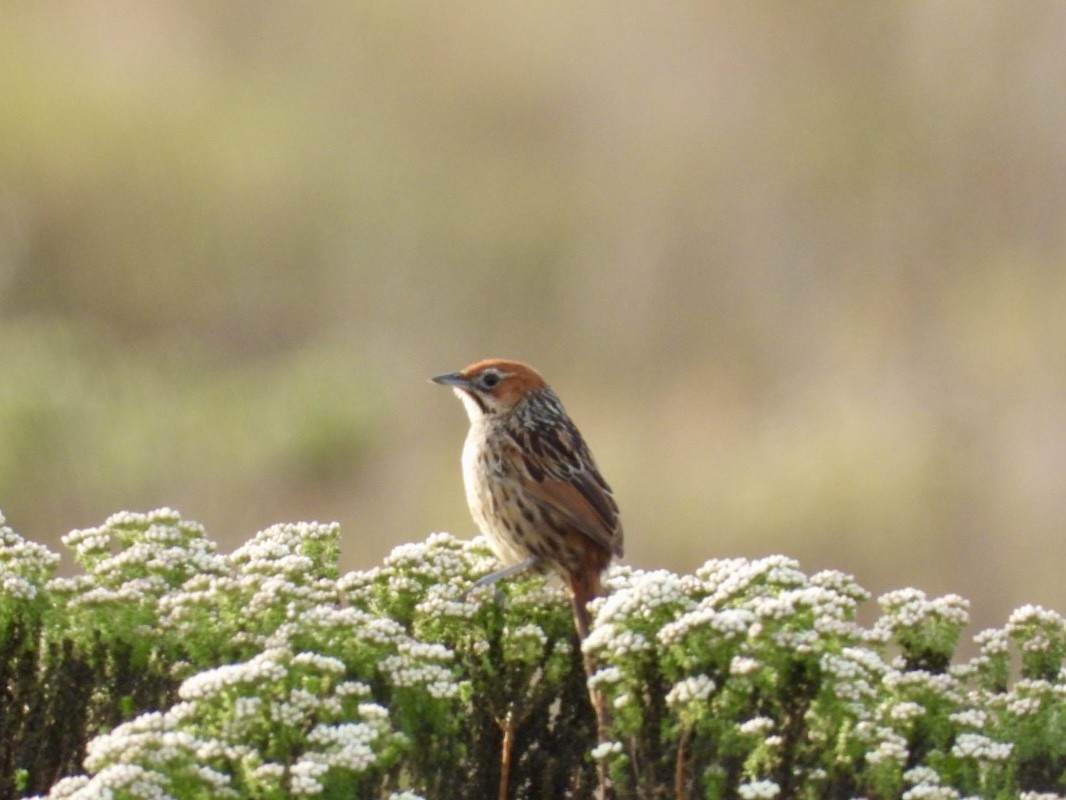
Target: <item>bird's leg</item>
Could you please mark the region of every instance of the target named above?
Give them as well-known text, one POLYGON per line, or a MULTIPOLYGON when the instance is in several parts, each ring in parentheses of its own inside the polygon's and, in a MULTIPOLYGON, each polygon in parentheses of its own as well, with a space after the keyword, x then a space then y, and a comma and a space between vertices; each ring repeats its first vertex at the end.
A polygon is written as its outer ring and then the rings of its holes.
POLYGON ((473 585, 477 587, 492 585, 503 579, 531 568, 536 565, 539 560, 539 556, 532 556, 518 563, 493 572, 478 579, 473 585))

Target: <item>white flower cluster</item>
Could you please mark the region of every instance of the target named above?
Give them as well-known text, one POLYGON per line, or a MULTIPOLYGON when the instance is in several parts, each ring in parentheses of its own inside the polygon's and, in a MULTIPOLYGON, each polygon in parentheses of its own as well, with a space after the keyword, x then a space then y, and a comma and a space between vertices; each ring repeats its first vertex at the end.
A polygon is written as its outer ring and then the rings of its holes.
POLYGON ((1066 622, 1061 614, 1038 605, 1026 604, 1014 610, 1008 618, 1007 629, 1010 632, 1021 627, 1031 625, 1045 625, 1055 629, 1063 629, 1066 622))
POLYGON ((178 588, 161 596, 157 605, 160 627, 184 642, 202 639, 208 630, 232 644, 251 648, 275 645, 276 630, 290 622, 302 626, 306 617, 318 607, 335 608, 339 594, 336 582, 331 577, 335 570, 335 552, 339 531, 337 524, 292 523, 273 526, 263 531, 229 556, 219 557, 211 569, 193 575, 178 588))
POLYGON ((758 716, 750 719, 742 723, 738 728, 740 733, 747 736, 764 737, 775 727, 774 720, 768 717, 758 716))
POLYGON ((327 603, 336 599, 335 572, 335 553, 339 537, 339 526, 335 523, 328 524, 301 522, 274 525, 259 533, 250 541, 232 553, 227 559, 230 575, 236 577, 243 606, 248 614, 264 613, 288 604, 293 615, 318 603, 327 603))
POLYGON ((682 615, 679 619, 664 626, 659 633, 659 639, 665 645, 682 642, 693 632, 700 631, 710 634, 719 642, 745 639, 756 618, 754 612, 746 608, 716 608, 708 599, 704 599, 694 610, 682 615))
POLYGON ((589 688, 598 688, 604 686, 621 682, 624 677, 622 671, 617 667, 612 666, 599 668, 593 676, 588 681, 589 688))
POLYGON ((112 607, 119 616, 139 613, 145 623, 155 617, 157 604, 164 596, 177 592, 188 579, 223 572, 226 560, 217 553, 216 545, 207 538, 202 526, 181 519, 175 510, 164 508, 148 513, 121 512, 111 516, 99 527, 73 531, 62 538, 64 543, 74 549, 77 558, 88 573, 73 579, 55 578, 49 582, 48 589, 65 600, 68 609, 112 607))
POLYGON ((229 559, 232 564, 244 567, 241 571, 251 574, 287 575, 296 578, 315 570, 334 567, 329 563, 322 563, 322 554, 332 554, 339 543, 339 523, 299 522, 276 524, 260 532, 251 540, 233 552, 229 559))
POLYGON ((813 653, 821 650, 821 642, 828 637, 850 637, 857 633, 857 627, 850 618, 854 612, 855 602, 850 598, 820 587, 808 586, 803 588, 786 590, 776 595, 754 599, 749 603, 758 620, 750 631, 755 638, 767 634, 777 648, 802 653, 813 653))
POLYGON ((1020 679, 1003 698, 993 698, 1001 701, 1004 709, 1009 716, 1019 718, 1035 716, 1045 709, 1063 705, 1066 700, 1066 675, 1060 675, 1060 680, 1056 683, 1041 679, 1020 679))
POLYGON ((903 773, 903 779, 911 786, 923 783, 934 784, 938 784, 942 781, 936 770, 926 766, 918 766, 910 769, 903 773))
POLYGON ((442 645, 416 642, 413 639, 400 644, 397 654, 386 657, 380 662, 379 671, 384 674, 391 685, 398 688, 418 688, 425 691, 431 697, 438 699, 454 698, 461 692, 461 685, 452 669, 453 653, 442 645))
POLYGON ((897 615, 901 623, 913 626, 923 622, 930 614, 965 625, 969 620, 969 602, 958 595, 951 594, 929 600, 923 591, 913 588, 905 588, 886 593, 877 599, 883 609, 897 615))
POLYGON ((245 686, 254 687, 260 683, 282 681, 287 673, 286 664, 290 657, 290 653, 282 648, 274 648, 260 653, 247 662, 222 666, 217 668, 201 672, 186 680, 179 689, 179 695, 182 699, 190 701, 200 701, 214 698, 233 690, 239 690, 245 686))
POLYGON ((334 770, 357 774, 364 772, 376 763, 378 756, 376 748, 380 740, 391 735, 387 712, 379 706, 371 704, 361 704, 359 708, 360 722, 349 722, 330 724, 320 723, 313 728, 306 739, 315 748, 300 757, 291 769, 292 782, 291 789, 294 795, 318 795, 325 788, 319 779, 334 770))
MULTIPOLYGON (((776 555, 752 561, 745 559, 716 559, 707 562, 697 570, 696 574, 712 592, 716 603, 723 605, 731 600, 752 594, 753 588, 759 586, 780 589, 798 588, 808 583, 807 576, 800 570, 798 562, 784 556, 776 555)), ((761 591, 755 593, 764 594, 774 593, 761 591)))
POLYGON ((902 723, 907 723, 919 718, 925 714, 925 708, 918 703, 907 701, 889 703, 888 716, 893 722, 902 723))
POLYGON ((430 535, 425 542, 404 544, 393 549, 384 561, 384 569, 390 576, 390 583, 401 578, 430 584, 445 582, 458 578, 468 583, 473 572, 471 565, 480 562, 487 565, 495 563, 483 537, 479 537, 471 541, 461 540, 448 533, 441 532, 430 535))
POLYGON ((878 695, 877 687, 888 668, 879 656, 871 650, 859 647, 850 646, 842 648, 839 654, 829 652, 821 654, 820 665, 826 675, 833 677, 835 696, 853 704, 853 708, 857 708, 857 704, 873 699, 878 695))
POLYGON ((823 571, 809 579, 799 569, 795 561, 778 555, 751 562, 736 560, 708 563, 697 574, 706 577, 708 594, 701 604, 701 612, 711 607, 747 612, 753 619, 743 619, 749 638, 756 639, 767 634, 775 647, 801 653, 813 653, 820 650, 822 640, 835 638, 858 639, 860 630, 853 620, 859 602, 868 594, 843 573, 823 571))
MULTIPOLYGON (((167 791, 167 782, 163 776, 134 764, 114 764, 105 768, 91 780, 81 777, 67 778, 56 783, 48 797, 53 800, 112 800, 116 797, 128 798, 132 800, 173 800, 173 796, 167 791)), ((232 798, 237 796, 234 791, 223 788, 216 796, 220 798, 232 798)))
MULTIPOLYGON (((116 515, 100 528, 74 532, 68 538, 91 575, 48 582, 74 606, 122 602, 158 610, 158 630, 144 624, 145 634, 220 643, 222 652, 253 655, 188 676, 178 691, 182 701, 164 713, 142 715, 92 742, 85 764, 95 775, 57 783, 55 798, 167 797, 179 779, 223 799, 242 781, 299 796, 321 795, 337 773, 359 774, 389 766, 407 743, 375 700, 426 709, 427 717, 467 698, 482 655, 499 645, 508 669, 536 667, 541 688, 556 675, 559 653, 565 670, 574 665, 565 592, 557 583, 528 575, 495 587, 471 589, 471 580, 494 565, 482 539, 467 543, 443 533, 393 551, 381 568, 334 577, 337 525, 275 525, 228 557, 218 555, 199 528, 165 509, 149 515, 116 515)), ((691 577, 615 566, 606 578, 614 593, 592 604, 593 630, 583 645, 599 666, 589 685, 604 692, 615 709, 618 741, 600 743, 592 757, 609 760, 637 733, 621 729, 646 712, 650 686, 663 687, 668 729, 705 737, 709 719, 751 753, 738 797, 774 798, 782 792, 776 782, 754 778, 777 760, 791 730, 784 691, 811 692, 800 699, 805 741, 845 763, 860 758, 898 794, 901 773, 906 782, 905 800, 959 800, 960 794, 925 765, 907 771, 909 738, 922 728, 949 722, 961 730, 928 764, 970 758, 982 775, 1010 763, 1016 745, 1004 740, 1022 717, 1040 725, 1041 714, 1066 702, 1066 674, 1048 676, 1066 639, 1063 617, 1034 605, 1016 610, 1005 629, 979 634, 980 656, 944 673, 915 669, 903 657, 886 664, 883 643, 915 633, 918 643, 949 646, 968 617, 967 602, 953 595, 931 600, 915 589, 888 593, 879 599, 886 614, 871 633, 858 627, 854 615, 868 594, 843 572, 822 572, 808 578, 793 560, 778 556, 757 560, 711 560, 691 577), (1034 669, 1007 689, 1011 651, 1033 656, 1034 669), (743 708, 741 719, 714 720, 720 706, 724 716, 743 708), (649 668, 661 670, 649 685, 649 668)), ((56 558, 44 550, 29 553, 0 527, 0 589, 6 590, 7 564, 29 565, 20 575, 50 575, 56 558)), ((187 675, 205 660, 190 649, 172 674, 187 675)), ((805 781, 823 780, 838 767, 828 760, 802 774, 805 781)), ((420 800, 408 792, 392 800, 420 800)))
POLYGON ((548 636, 540 626, 531 623, 515 626, 505 626, 503 634, 504 646, 503 650, 504 658, 509 662, 518 662, 539 663, 543 658, 544 651, 548 644, 548 636))
POLYGON ((0 598, 12 598, 26 600, 34 599, 43 585, 51 576, 60 559, 59 555, 52 552, 42 545, 27 541, 6 525, 3 515, 0 513, 0 598))
POLYGON ((918 766, 910 769, 903 773, 903 778, 911 787, 901 795, 902 800, 961 800, 982 800, 977 797, 962 798, 959 792, 955 788, 942 785, 941 777, 937 771, 927 766, 918 766))
POLYGON ((110 797, 114 794, 139 798, 169 798, 175 780, 194 781, 213 796, 221 798, 237 797, 229 775, 207 764, 220 757, 238 760, 246 756, 250 749, 243 745, 228 745, 202 738, 184 727, 192 709, 184 703, 164 713, 154 712, 145 714, 91 741, 88 746, 85 767, 96 774, 90 779, 83 779, 56 786, 50 797, 69 797, 81 800, 110 797))
POLYGON ((341 660, 313 652, 296 652, 276 646, 241 664, 226 665, 192 676, 178 690, 183 701, 165 712, 146 713, 91 741, 84 764, 94 777, 60 783, 51 797, 84 800, 110 797, 108 790, 137 798, 171 798, 175 786, 197 786, 199 795, 223 798, 237 797, 233 779, 244 773, 273 792, 288 789, 293 795, 306 796, 322 793, 325 777, 332 773, 358 775, 376 766, 382 749, 394 749, 404 738, 392 730, 387 710, 364 700, 370 693, 368 686, 344 679, 347 668, 341 660), (288 760, 263 761, 263 752, 284 753, 284 747, 293 747, 288 760))
MULTIPOLYGON (((953 723, 980 731, 988 722, 988 697, 977 690, 976 666, 950 668, 945 673, 915 669, 902 659, 887 664, 883 645, 895 636, 912 634, 949 654, 969 615, 968 602, 955 595, 931 599, 914 589, 890 593, 880 599, 887 616, 870 633, 855 622, 858 606, 870 595, 843 573, 827 572, 807 578, 789 558, 773 557, 754 562, 737 559, 707 562, 692 580, 628 569, 611 575, 615 592, 600 607, 596 626, 584 647, 598 656, 601 666, 593 685, 602 686, 617 708, 645 695, 639 665, 647 663, 649 650, 672 670, 666 707, 690 729, 711 714, 711 702, 746 702, 753 688, 777 684, 797 657, 809 654, 815 658, 818 695, 806 714, 808 740, 829 747, 846 742, 886 781, 903 769, 911 755, 908 742, 917 720, 951 712, 953 723)), ((754 717, 738 725, 738 733, 752 738, 752 748, 772 748, 786 743, 773 714, 754 717)), ((978 758, 986 764, 1003 764, 1011 752, 987 739, 958 738, 951 756, 978 758)), ((940 786, 931 770, 923 779, 916 771, 908 789, 908 798, 960 798, 957 788, 940 786)), ((1041 708, 1036 682, 1021 681, 1008 696, 1019 712, 1025 702, 1041 708)), ((1052 626, 1057 620, 1044 613, 1017 616, 1019 627, 1039 616, 1040 625, 1052 626)), ((741 790, 741 795, 757 795, 762 784, 754 781, 741 790)), ((1003 636, 985 635, 986 647, 998 647, 1003 636)))
POLYGON ((457 697, 464 684, 457 678, 453 652, 447 646, 413 639, 398 622, 356 608, 322 604, 307 609, 298 619, 284 623, 266 642, 272 647, 295 648, 299 643, 316 642, 322 647, 337 652, 338 657, 307 653, 299 654, 296 659, 316 659, 320 670, 334 670, 338 675, 347 668, 339 653, 350 653, 353 660, 366 660, 371 653, 369 667, 391 687, 417 690, 432 698, 445 699, 457 697))
POLYGON ((1006 631, 1002 629, 987 629, 980 632, 974 636, 974 642, 980 647, 982 655, 989 657, 1004 655, 1008 653, 1010 641, 1006 631))
POLYGON ((884 615, 878 620, 875 630, 887 640, 897 633, 903 633, 912 638, 917 634, 932 645, 949 650, 954 647, 954 641, 959 631, 969 623, 969 601, 955 594, 929 599, 924 592, 914 588, 907 588, 886 593, 878 599, 884 615))
POLYGON ((743 800, 772 800, 780 794, 780 787, 776 782, 768 780, 757 780, 740 784, 737 789, 738 795, 743 800))
POLYGON ((634 654, 651 651, 652 645, 645 636, 634 631, 621 629, 613 624, 609 623, 595 626, 582 645, 583 652, 599 652, 608 654, 611 661, 625 658, 634 654))
POLYGON ((960 733, 957 738, 952 748, 952 754, 960 758, 970 758, 980 761, 1004 762, 1009 759, 1013 749, 1013 744, 998 742, 980 734, 970 733, 960 733))
POLYGON ((969 708, 961 711, 950 714, 949 719, 954 723, 960 727, 967 728, 982 729, 987 725, 989 718, 988 712, 979 708, 969 708))
POLYGON ((812 575, 810 579, 811 584, 831 591, 837 595, 850 598, 857 604, 867 601, 871 596, 870 592, 859 585, 851 575, 835 570, 825 570, 812 575))
POLYGON ((1015 610, 1009 617, 1004 633, 1019 643, 1023 653, 1046 653, 1057 651, 1061 654, 1066 648, 1066 618, 1055 612, 1036 605, 1025 605, 1015 610))
POLYGON ((618 617, 628 619, 656 619, 656 611, 661 608, 666 608, 672 611, 679 603, 683 605, 690 603, 681 583, 681 577, 664 569, 646 572, 633 571, 629 585, 625 591, 617 592, 609 597, 601 609, 600 616, 607 623, 618 617))
POLYGON ((305 633, 324 640, 340 640, 348 636, 360 642, 391 650, 407 639, 407 635, 402 625, 394 620, 375 615, 359 608, 321 604, 308 608, 298 620, 289 621, 279 628, 274 638, 284 642, 305 633))
MULTIPOLYGON (((89 777, 82 775, 63 777, 53 785, 48 796, 52 800, 64 800, 73 796, 78 792, 86 788, 89 783, 89 777)), ((90 800, 89 795, 82 795, 82 800, 90 800)), ((30 800, 39 800, 35 797, 30 800)))
MULTIPOLYGON (((469 583, 461 579, 455 581, 430 585, 426 590, 424 596, 415 607, 416 614, 422 617, 446 620, 464 621, 473 618, 485 601, 484 595, 489 592, 478 589, 468 591, 469 583)), ((489 586, 483 588, 489 591, 489 586)))
POLYGON ((960 796, 957 790, 951 787, 941 785, 932 783, 920 783, 905 791, 901 796, 902 800, 959 800, 960 796))
POLYGON ((884 683, 886 687, 901 696, 921 696, 925 694, 935 695, 955 705, 963 705, 965 701, 965 693, 956 676, 949 673, 934 673, 923 670, 909 670, 891 669, 885 674, 884 683))
POLYGON ((740 677, 751 676, 758 672, 762 665, 760 661, 754 658, 747 656, 733 656, 730 661, 729 670, 729 675, 740 677))
MULTIPOLYGON (((865 754, 865 759, 869 765, 876 765, 886 763, 892 763, 896 765, 901 765, 905 763, 909 752, 906 741, 902 736, 890 728, 873 726, 871 729, 874 735, 874 748, 865 754)), ((860 723, 860 728, 865 724, 860 723)))
POLYGON ((63 537, 63 542, 74 550, 79 561, 97 575, 121 577, 130 568, 150 567, 155 570, 182 569, 186 575, 214 568, 217 563, 216 547, 198 523, 182 520, 177 512, 167 507, 146 513, 120 512, 112 515, 99 527, 72 531, 63 537), (135 556, 128 555, 129 550, 135 550, 135 556))
POLYGON ((591 750, 590 754, 593 759, 597 761, 601 761, 623 752, 623 747, 621 742, 615 741, 607 741, 599 744, 591 750))
POLYGON ((693 703, 704 703, 715 690, 716 684, 709 676, 701 674, 686 678, 675 684, 667 694, 665 699, 668 706, 681 706, 693 703))

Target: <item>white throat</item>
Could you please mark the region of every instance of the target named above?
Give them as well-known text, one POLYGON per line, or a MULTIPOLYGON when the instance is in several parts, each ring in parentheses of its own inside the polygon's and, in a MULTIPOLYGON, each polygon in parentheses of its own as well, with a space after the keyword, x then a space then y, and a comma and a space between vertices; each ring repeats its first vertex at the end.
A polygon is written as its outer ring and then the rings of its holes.
POLYGON ((462 402, 471 423, 476 423, 483 419, 484 413, 476 400, 471 395, 459 388, 453 390, 462 402))

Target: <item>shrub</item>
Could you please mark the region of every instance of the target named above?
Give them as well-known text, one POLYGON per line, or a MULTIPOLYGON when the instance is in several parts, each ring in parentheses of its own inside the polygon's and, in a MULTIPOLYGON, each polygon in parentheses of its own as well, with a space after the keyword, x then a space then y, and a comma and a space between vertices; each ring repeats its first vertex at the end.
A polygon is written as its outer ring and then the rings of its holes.
POLYGON ((503 783, 510 798, 591 797, 597 759, 606 762, 619 798, 1050 798, 1066 794, 1066 621, 1050 610, 1027 605, 1013 613, 1003 628, 977 634, 978 656, 956 665, 951 659, 967 621, 967 603, 959 597, 930 598, 910 588, 880 597, 881 618, 867 629, 856 621, 868 593, 837 571, 807 575, 789 558, 712 560, 690 576, 617 567, 609 575, 610 597, 595 602, 595 626, 584 646, 598 666, 592 681, 611 702, 612 737, 597 743, 581 656, 563 589, 537 576, 520 576, 495 587, 472 587, 494 565, 483 540, 461 541, 444 533, 397 549, 376 569, 338 575, 339 528, 315 523, 273 526, 230 555, 221 555, 199 526, 164 508, 148 514, 117 513, 101 526, 65 537, 86 574, 74 579, 54 578, 57 556, 0 526, 0 800, 30 795, 58 798, 393 798, 401 800, 497 797, 503 783))

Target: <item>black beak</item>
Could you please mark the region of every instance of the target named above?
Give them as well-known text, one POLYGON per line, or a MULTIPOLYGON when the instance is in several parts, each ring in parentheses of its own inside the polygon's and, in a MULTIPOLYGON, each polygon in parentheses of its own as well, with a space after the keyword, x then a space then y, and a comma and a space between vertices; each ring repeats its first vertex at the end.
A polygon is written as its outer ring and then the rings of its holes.
POLYGON ((470 388, 470 381, 459 372, 454 372, 431 377, 431 381, 442 385, 463 388, 470 388))

